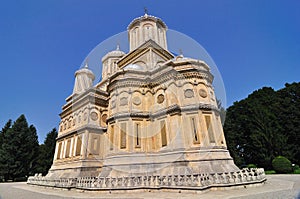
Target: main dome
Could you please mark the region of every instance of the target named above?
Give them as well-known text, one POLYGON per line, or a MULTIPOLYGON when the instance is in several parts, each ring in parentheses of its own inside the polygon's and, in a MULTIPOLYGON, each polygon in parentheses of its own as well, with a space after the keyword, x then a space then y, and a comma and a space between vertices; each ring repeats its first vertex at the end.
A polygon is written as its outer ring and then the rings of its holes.
POLYGON ((130 51, 134 50, 144 43, 150 39, 154 41, 163 48, 167 50, 167 46, 166 33, 167 27, 166 25, 160 18, 146 14, 142 16, 137 18, 136 18, 129 24, 127 29, 128 33, 129 40, 130 46, 130 51))

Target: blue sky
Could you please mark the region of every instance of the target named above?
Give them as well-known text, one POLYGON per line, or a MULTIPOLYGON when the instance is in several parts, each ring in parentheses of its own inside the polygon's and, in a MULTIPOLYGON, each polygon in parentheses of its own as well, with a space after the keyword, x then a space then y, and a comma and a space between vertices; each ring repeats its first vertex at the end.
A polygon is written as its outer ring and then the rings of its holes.
POLYGON ((1 68, 0 127, 4 126, 8 119, 15 119, 21 114, 25 114, 28 122, 37 128, 40 142, 44 140, 46 134, 53 128, 58 126, 61 107, 65 102, 65 98, 71 94, 74 81, 74 73, 79 67, 89 52, 99 43, 113 35, 126 30, 128 24, 136 17, 143 15, 144 7, 148 8, 149 14, 160 17, 166 23, 169 28, 183 33, 191 37, 201 44, 214 60, 223 78, 227 97, 227 107, 234 102, 242 99, 255 90, 265 86, 270 86, 276 89, 283 88, 285 83, 299 82, 300 66, 300 1, 238 0, 212 0, 208 1, 194 0, 177 1, 165 0, 120 0, 116 1, 82 0, 17 1, 11 0, 1 2, 0 13, 0 52, 1 68))

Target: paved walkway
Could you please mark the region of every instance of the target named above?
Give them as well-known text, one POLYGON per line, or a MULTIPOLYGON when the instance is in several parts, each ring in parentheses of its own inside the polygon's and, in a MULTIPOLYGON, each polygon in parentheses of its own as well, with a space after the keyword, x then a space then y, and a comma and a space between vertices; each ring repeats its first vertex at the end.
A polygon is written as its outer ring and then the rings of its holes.
POLYGON ((74 190, 66 190, 34 186, 30 186, 25 183, 0 183, 0 199, 80 199, 93 198, 97 199, 112 198, 140 199, 145 198, 145 199, 160 198, 167 199, 178 198, 191 199, 195 198, 200 199, 239 199, 237 198, 246 199, 295 199, 293 198, 300 199, 300 175, 268 175, 266 184, 256 187, 249 187, 237 189, 223 190, 212 190, 199 193, 187 193, 161 192, 157 191, 151 192, 121 193, 112 193, 94 192, 74 190))

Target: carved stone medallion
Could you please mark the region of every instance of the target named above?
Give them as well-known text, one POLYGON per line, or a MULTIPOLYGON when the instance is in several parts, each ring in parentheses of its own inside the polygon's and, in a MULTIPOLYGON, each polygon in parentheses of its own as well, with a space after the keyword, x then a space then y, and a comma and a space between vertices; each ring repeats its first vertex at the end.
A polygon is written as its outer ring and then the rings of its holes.
POLYGON ((111 107, 112 109, 116 107, 116 102, 117 101, 113 100, 111 102, 111 107))
POLYGON ((141 99, 138 97, 134 97, 132 101, 133 104, 138 106, 139 105, 141 104, 141 99))
POLYGON ((104 122, 105 123, 107 118, 107 114, 103 114, 101 118, 102 122, 104 122))
POLYGON ((191 89, 186 89, 184 92, 184 94, 186 98, 190 98, 194 97, 194 91, 191 89))
POLYGON ((123 106, 128 105, 128 99, 126 97, 122 97, 120 100, 120 106, 123 106))
POLYGON ((200 89, 199 91, 199 95, 203 98, 206 98, 207 97, 207 93, 204 89, 200 89))
POLYGON ((94 121, 96 121, 98 118, 98 114, 97 113, 93 111, 92 113, 91 111, 90 118, 94 121))
POLYGON ((164 102, 165 98, 163 94, 159 94, 157 97, 157 103, 160 104, 164 102))

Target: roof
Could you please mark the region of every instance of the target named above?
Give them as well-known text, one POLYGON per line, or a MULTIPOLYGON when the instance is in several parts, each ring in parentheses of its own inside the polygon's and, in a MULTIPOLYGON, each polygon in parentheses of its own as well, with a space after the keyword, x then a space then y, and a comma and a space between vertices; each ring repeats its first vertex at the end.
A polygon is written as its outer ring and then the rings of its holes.
POLYGON ((159 18, 151 15, 145 14, 145 15, 138 17, 132 20, 130 24, 128 25, 127 30, 131 29, 135 24, 140 22, 143 21, 149 20, 159 23, 163 27, 167 29, 167 27, 165 23, 159 18))
POLYGON ((107 53, 107 54, 102 57, 102 62, 108 58, 109 57, 119 57, 125 55, 125 52, 121 51, 119 47, 119 45, 118 45, 116 50, 111 51, 107 53))

